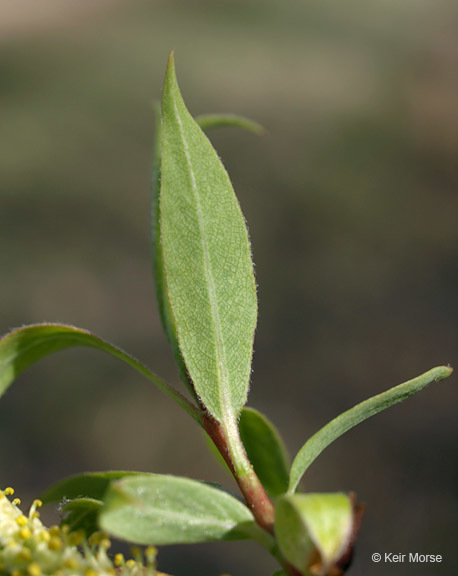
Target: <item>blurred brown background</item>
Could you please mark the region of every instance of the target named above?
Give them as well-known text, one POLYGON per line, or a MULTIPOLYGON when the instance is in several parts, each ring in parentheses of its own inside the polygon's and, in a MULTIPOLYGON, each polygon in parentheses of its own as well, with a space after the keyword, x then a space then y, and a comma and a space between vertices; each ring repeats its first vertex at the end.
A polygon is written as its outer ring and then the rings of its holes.
MULTIPOLYGON (((458 7, 454 0, 429 2, 250 0, 116 1, 2 0, 0 22, 0 333, 27 322, 60 321, 84 327, 132 352, 171 382, 178 381, 155 307, 150 259, 149 192, 153 118, 150 101, 159 98, 167 54, 174 47, 182 92, 192 113, 228 111, 252 117, 267 127, 268 135, 260 139, 231 128, 210 135, 230 173, 250 228, 258 280, 260 309, 250 404, 266 412, 282 431, 293 456, 310 434, 337 414, 365 398, 444 362, 457 365, 458 207, 458 7)), ((221 481, 234 488, 209 455, 197 426, 156 390, 114 360, 92 351, 76 350, 47 359, 23 375, 0 402, 0 484, 15 486, 26 503, 57 478, 81 471, 130 468, 221 481)), ((456 538, 458 523, 457 389, 455 376, 352 431, 325 452, 305 477, 307 490, 355 490, 368 507, 351 575, 453 575, 458 569, 456 538), (442 553, 445 563, 437 566, 371 564, 372 552, 442 553)), ((159 566, 177 576, 270 575, 275 566, 253 543, 161 549, 159 566)))

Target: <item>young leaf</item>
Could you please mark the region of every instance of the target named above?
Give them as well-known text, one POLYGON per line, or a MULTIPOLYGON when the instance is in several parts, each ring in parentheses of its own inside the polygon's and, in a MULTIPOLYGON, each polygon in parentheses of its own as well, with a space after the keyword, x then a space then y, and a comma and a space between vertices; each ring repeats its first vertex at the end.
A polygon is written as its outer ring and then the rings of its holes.
POLYGON ((111 482, 129 476, 139 475, 139 472, 123 471, 108 471, 106 472, 97 472, 85 473, 68 477, 54 484, 43 493, 40 498, 44 504, 66 500, 73 500, 82 497, 87 497, 94 499, 101 500, 111 482))
POLYGON ((394 405, 408 398, 431 383, 447 378, 453 371, 451 367, 442 366, 434 368, 415 378, 360 403, 337 417, 321 429, 306 442, 295 457, 291 468, 288 493, 294 493, 302 477, 308 468, 324 449, 346 432, 361 422, 394 405))
POLYGON ((180 378, 192 395, 195 397, 195 392, 191 384, 181 352, 178 345, 175 323, 168 298, 168 293, 162 253, 159 200, 160 193, 161 171, 161 127, 162 121, 160 107, 155 107, 156 127, 154 151, 152 182, 152 234, 153 274, 155 283, 156 295, 162 325, 166 336, 171 346, 178 369, 180 378))
POLYGON ((66 503, 61 509, 61 512, 65 515, 61 522, 61 526, 65 525, 69 527, 70 531, 84 530, 86 537, 88 537, 95 532, 98 531, 98 515, 102 507, 103 501, 90 498, 78 498, 66 503))
POLYGON ((139 544, 156 545, 204 542, 208 541, 241 539, 249 537, 249 532, 255 528, 254 519, 248 508, 226 492, 190 479, 162 475, 148 474, 124 479, 111 483, 104 499, 105 504, 98 519, 101 528, 116 537, 139 544))
POLYGON ((97 337, 85 330, 71 326, 47 323, 31 325, 14 330, 0 339, 0 398, 16 377, 17 377, 31 365, 46 356, 71 347, 80 346, 95 348, 116 357, 151 381, 162 391, 173 399, 195 419, 200 422, 200 415, 198 411, 188 400, 159 378, 137 360, 120 349, 97 337))
POLYGON ((173 59, 171 55, 164 85, 162 104, 160 214, 162 251, 169 299, 177 331, 178 342, 196 392, 210 413, 219 421, 232 419, 239 413, 246 401, 250 374, 253 340, 257 314, 256 292, 249 240, 244 220, 228 176, 210 142, 186 109, 177 84, 173 59))
POLYGON ((226 127, 238 127, 253 133, 260 135, 265 132, 264 128, 258 123, 252 120, 242 116, 231 114, 207 114, 203 115, 195 116, 195 120, 203 131, 207 131, 215 128, 226 127))
MULTIPOLYGON (((153 268, 157 299, 161 321, 168 340, 172 348, 181 379, 190 392, 195 396, 195 392, 188 377, 186 367, 178 345, 175 323, 168 298, 162 251, 159 203, 161 174, 160 170, 161 154, 161 112, 159 107, 155 106, 156 127, 153 164, 152 185, 152 225, 153 255, 153 268)), ((208 131, 216 128, 232 126, 241 128, 260 135, 265 131, 261 125, 251 120, 238 115, 222 114, 209 114, 196 117, 196 121, 202 129, 208 131)))
POLYGON ((251 408, 244 408, 241 413, 239 424, 240 435, 249 459, 253 465, 255 471, 271 498, 275 498, 286 492, 288 488, 289 472, 289 460, 286 449, 280 436, 273 424, 260 412, 251 408))
POLYGON ((346 495, 341 493, 331 494, 311 494, 298 494, 282 497, 277 501, 275 521, 275 531, 280 549, 286 559, 304 575, 315 574, 329 574, 329 570, 335 565, 346 550, 353 531, 353 507, 350 498, 346 495))

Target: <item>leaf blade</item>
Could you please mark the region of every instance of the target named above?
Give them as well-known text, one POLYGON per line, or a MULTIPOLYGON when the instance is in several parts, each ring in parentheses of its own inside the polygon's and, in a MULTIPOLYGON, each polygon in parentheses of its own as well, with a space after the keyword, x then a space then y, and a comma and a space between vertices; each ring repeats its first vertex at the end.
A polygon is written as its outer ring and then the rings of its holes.
POLYGON ((102 499, 110 483, 110 482, 121 479, 127 476, 131 476, 138 475, 138 472, 128 471, 107 471, 103 472, 89 472, 70 476, 61 480, 54 484, 44 491, 40 497, 44 504, 66 500, 73 500, 81 498, 89 498, 97 500, 102 499))
POLYGON ((161 174, 161 126, 162 122, 160 106, 155 106, 155 135, 153 165, 151 187, 151 201, 152 253, 153 275, 155 284, 156 296, 161 322, 166 336, 172 349, 179 374, 181 380, 192 395, 195 397, 195 392, 188 376, 186 368, 178 343, 175 323, 168 298, 161 239, 160 211, 159 206, 161 174))
MULTIPOLYGON (((155 130, 152 178, 151 183, 152 207, 152 238, 153 272, 155 284, 157 301, 162 325, 173 352, 181 380, 194 397, 195 392, 187 372, 183 358, 178 345, 176 327, 167 294, 166 278, 163 263, 163 258, 161 240, 160 215, 159 206, 161 173, 161 113, 160 106, 154 105, 156 130, 155 130)), ((203 131, 207 131, 223 127, 237 127, 261 136, 265 132, 263 127, 258 123, 248 118, 233 114, 205 114, 197 116, 195 120, 203 131)))
POLYGON ((278 432, 272 423, 259 411, 246 407, 242 410, 239 422, 240 435, 248 456, 258 476, 270 497, 275 498, 285 493, 288 488, 290 461, 285 446, 278 432))
POLYGON ((256 292, 250 245, 244 219, 227 174, 210 143, 187 110, 178 88, 172 55, 167 71, 162 100, 161 182, 160 201, 161 236, 168 294, 176 326, 179 345, 196 391, 209 412, 221 422, 228 413, 237 414, 246 402, 257 313, 256 292))
POLYGON ((291 467, 288 493, 294 493, 302 477, 308 468, 325 448, 350 429, 372 416, 408 398, 425 387, 432 382, 447 378, 453 371, 451 367, 441 366, 432 369, 425 373, 415 378, 368 399, 358 404, 349 410, 339 415, 316 433, 305 443, 296 456, 291 467))
POLYGON ((342 555, 346 551, 352 535, 354 522, 353 507, 350 497, 342 493, 309 493, 284 496, 277 501, 275 521, 275 532, 279 546, 285 558, 303 574, 328 574, 330 569, 337 563, 342 555), (320 554, 316 557, 315 550, 320 554), (313 564, 315 569, 311 570, 313 564))
POLYGON ((83 329, 68 325, 48 323, 34 324, 13 330, 0 339, 0 398, 16 378, 29 367, 40 359, 53 353, 77 346, 95 348, 117 358, 141 374, 156 385, 163 392, 173 399, 195 419, 200 422, 200 414, 197 410, 187 399, 158 377, 139 361, 119 348, 83 329))
POLYGON ((121 480, 111 484, 104 499, 105 503, 99 518, 101 528, 116 537, 139 544, 158 545, 240 539, 249 537, 249 533, 255 526, 253 517, 247 507, 229 494, 214 487, 185 478, 153 474, 149 474, 121 480))

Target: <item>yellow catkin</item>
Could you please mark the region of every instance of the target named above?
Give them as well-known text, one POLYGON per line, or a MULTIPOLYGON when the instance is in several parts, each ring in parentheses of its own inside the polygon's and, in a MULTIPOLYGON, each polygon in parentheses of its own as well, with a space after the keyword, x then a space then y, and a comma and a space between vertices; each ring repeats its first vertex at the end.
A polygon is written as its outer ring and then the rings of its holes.
POLYGON ((38 540, 44 542, 49 542, 51 538, 51 537, 49 532, 45 530, 42 530, 38 535, 38 540))
POLYGON ((104 537, 100 542, 99 546, 104 549, 106 550, 110 548, 111 546, 111 542, 108 538, 104 537))
POLYGON ((124 558, 123 554, 119 553, 114 556, 114 564, 119 567, 120 565, 121 567, 124 563, 124 558))
POLYGON ((64 567, 69 569, 71 570, 75 570, 77 569, 79 564, 78 561, 73 558, 67 558, 64 563, 64 567))
POLYGON ((28 572, 29 576, 41 576, 42 572, 41 568, 39 564, 35 562, 34 562, 30 564, 27 569, 27 574, 28 572))
POLYGON ((19 535, 21 539, 26 540, 30 539, 32 535, 30 528, 26 527, 22 527, 19 531, 19 535))
POLYGON ((98 546, 103 536, 101 532, 95 532, 89 537, 88 542, 90 546, 98 546))
POLYGON ((49 528, 49 533, 51 537, 54 536, 60 536, 60 534, 61 532, 59 527, 55 525, 49 528))
POLYGON ((156 547, 152 546, 148 546, 144 551, 145 555, 146 558, 149 563, 153 563, 156 557, 158 552, 156 547))
POLYGON ((19 526, 23 527, 27 525, 28 521, 28 519, 22 514, 16 517, 16 522, 19 526))
POLYGON ((29 562, 31 559, 31 551, 27 548, 22 548, 18 553, 18 557, 22 560, 26 562, 29 562))
POLYGON ((85 538, 85 534, 83 530, 79 530, 74 532, 73 532, 68 535, 67 540, 68 544, 72 546, 80 546, 83 542, 85 538))
POLYGON ((58 551, 62 549, 63 543, 60 537, 54 536, 55 537, 51 537, 48 543, 48 549, 54 551, 58 551))

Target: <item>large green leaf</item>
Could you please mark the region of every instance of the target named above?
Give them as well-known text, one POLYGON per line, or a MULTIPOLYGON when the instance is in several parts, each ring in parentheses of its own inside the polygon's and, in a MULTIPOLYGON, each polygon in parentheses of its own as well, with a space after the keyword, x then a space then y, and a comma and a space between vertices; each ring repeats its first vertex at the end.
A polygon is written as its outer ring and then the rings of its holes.
POLYGON ((228 493, 211 486, 190 479, 161 475, 149 474, 127 478, 111 483, 104 499, 105 504, 99 518, 101 528, 114 536, 134 543, 159 545, 181 543, 190 543, 247 538, 256 527, 253 516, 247 507, 228 493))
POLYGON ((95 348, 116 357, 151 381, 161 390, 174 400, 197 420, 200 420, 199 412, 189 401, 154 374, 140 362, 120 349, 97 337, 86 330, 66 325, 46 323, 48 324, 36 324, 17 329, 4 336, 0 341, 0 397, 13 381, 27 368, 42 358, 54 353, 71 347, 80 346, 95 348))
POLYGON ((304 575, 315 574, 328 574, 331 569, 346 551, 353 532, 353 507, 350 498, 346 495, 341 493, 329 494, 314 494, 310 493, 285 496, 280 498, 277 503, 275 521, 275 532, 280 549, 286 559, 304 575))
MULTIPOLYGON (((178 345, 175 323, 168 298, 162 251, 159 203, 161 175, 161 125, 162 121, 160 107, 155 106, 156 125, 152 180, 152 226, 153 256, 153 268, 156 291, 156 295, 161 321, 168 340, 172 348, 181 379, 190 392, 195 396, 195 392, 190 381, 183 358, 178 345)), ((202 130, 209 131, 216 128, 227 127, 237 127, 259 135, 264 132, 263 127, 255 121, 241 116, 230 114, 207 114, 194 118, 202 130)))
POLYGON ((220 421, 230 418, 239 413, 246 401, 251 367, 252 348, 257 315, 256 292, 250 245, 244 219, 227 174, 211 144, 185 107, 176 80, 173 57, 171 55, 164 85, 162 104, 160 213, 162 253, 169 299, 176 327, 179 346, 197 394, 211 414, 220 421))
POLYGON ((286 492, 288 488, 289 472, 289 459, 283 441, 273 424, 260 412, 251 408, 244 408, 241 413, 239 424, 240 435, 249 459, 253 465, 255 471, 270 497, 275 498, 286 492))
POLYGON ((107 471, 105 472, 91 472, 70 476, 56 483, 47 489, 40 497, 44 504, 66 500, 71 500, 83 497, 87 497, 98 500, 102 499, 110 483, 111 482, 129 476, 139 475, 141 473, 129 471, 107 471))
POLYGON ((433 382, 445 379, 453 372, 452 368, 445 366, 434 368, 415 378, 360 403, 337 417, 321 429, 306 442, 295 457, 291 468, 288 493, 294 493, 303 475, 308 468, 324 449, 346 432, 361 422, 394 405, 408 398, 428 385, 433 382))

